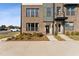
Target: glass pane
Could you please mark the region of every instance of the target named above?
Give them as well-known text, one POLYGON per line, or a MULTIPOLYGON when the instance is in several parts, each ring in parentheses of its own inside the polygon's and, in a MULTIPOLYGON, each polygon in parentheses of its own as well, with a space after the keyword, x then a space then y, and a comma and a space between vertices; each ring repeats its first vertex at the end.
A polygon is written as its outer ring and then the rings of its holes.
POLYGON ((35 28, 35 31, 38 31, 38 23, 36 23, 35 26, 36 30, 35 28))
POLYGON ((30 8, 26 8, 26 16, 29 17, 30 17, 30 8))
POLYGON ((72 22, 68 23, 65 23, 65 29, 68 30, 73 30, 74 28, 74 23, 70 23, 72 22))
POLYGON ((75 11, 71 11, 71 15, 75 15, 75 11))
POLYGON ((28 29, 30 32, 30 23, 28 23, 28 29))
POLYGON ((47 17, 50 17, 51 15, 51 8, 48 7, 47 10, 47 17))
POLYGON ((31 31, 34 31, 34 23, 31 23, 31 31))
POLYGON ((38 10, 40 9, 36 8, 35 11, 35 16, 38 17, 38 10))
POLYGON ((34 17, 34 8, 32 8, 31 11, 31 17, 34 17))
POLYGON ((70 16, 75 15, 75 6, 73 4, 72 6, 68 6, 67 9, 67 15, 72 15, 70 16))
POLYGON ((66 15, 70 15, 70 8, 67 8, 66 11, 66 15))

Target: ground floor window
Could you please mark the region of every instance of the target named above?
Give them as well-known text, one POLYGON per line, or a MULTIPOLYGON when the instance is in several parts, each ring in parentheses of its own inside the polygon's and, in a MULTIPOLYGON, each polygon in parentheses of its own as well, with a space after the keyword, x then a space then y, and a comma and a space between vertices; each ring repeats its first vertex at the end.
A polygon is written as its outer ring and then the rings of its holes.
POLYGON ((38 23, 26 23, 26 31, 38 31, 38 23))
POLYGON ((74 23, 72 22, 66 22, 65 25, 65 29, 68 30, 74 30, 74 23))

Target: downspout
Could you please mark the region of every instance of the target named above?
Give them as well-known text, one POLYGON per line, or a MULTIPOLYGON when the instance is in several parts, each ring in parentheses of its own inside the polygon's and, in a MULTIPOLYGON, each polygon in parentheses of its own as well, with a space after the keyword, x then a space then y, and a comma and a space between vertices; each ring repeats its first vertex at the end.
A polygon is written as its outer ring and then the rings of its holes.
POLYGON ((20 34, 22 34, 22 2, 21 5, 21 10, 20 8, 21 11, 20 16, 21 14, 21 18, 20 21, 21 19, 20 26, 20 34))
POLYGON ((55 23, 55 3, 53 3, 53 35, 55 35, 55 25, 54 27, 55 23))
MULTIPOLYGON (((64 30, 63 29, 63 34, 65 34, 65 19, 63 22, 63 26, 64 30)), ((64 2, 62 7, 63 7, 62 11, 63 9, 63 15, 65 18, 64 6, 64 2)))

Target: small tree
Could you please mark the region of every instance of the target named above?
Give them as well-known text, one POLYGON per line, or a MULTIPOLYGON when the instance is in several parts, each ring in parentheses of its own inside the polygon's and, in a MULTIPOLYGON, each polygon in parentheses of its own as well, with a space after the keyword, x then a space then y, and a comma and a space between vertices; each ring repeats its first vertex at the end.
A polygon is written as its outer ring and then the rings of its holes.
POLYGON ((1 25, 0 28, 0 30, 6 30, 7 26, 6 28, 6 25, 1 25))
POLYGON ((12 25, 8 26, 9 29, 13 29, 16 28, 12 25))

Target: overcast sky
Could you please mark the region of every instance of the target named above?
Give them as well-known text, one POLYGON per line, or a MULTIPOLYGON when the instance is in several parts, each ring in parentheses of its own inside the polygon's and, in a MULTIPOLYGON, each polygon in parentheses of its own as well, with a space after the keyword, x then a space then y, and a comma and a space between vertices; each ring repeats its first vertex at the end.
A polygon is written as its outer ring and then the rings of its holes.
POLYGON ((8 25, 6 26, 11 25, 21 26, 20 25, 20 18, 21 8, 21 4, 19 3, 0 3, 0 25, 8 25))

